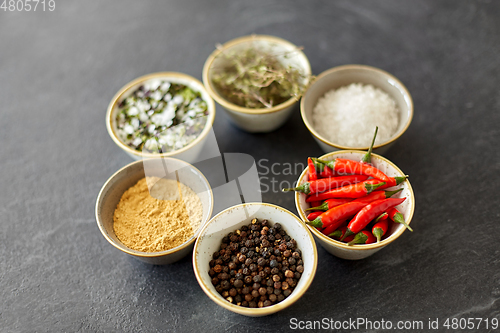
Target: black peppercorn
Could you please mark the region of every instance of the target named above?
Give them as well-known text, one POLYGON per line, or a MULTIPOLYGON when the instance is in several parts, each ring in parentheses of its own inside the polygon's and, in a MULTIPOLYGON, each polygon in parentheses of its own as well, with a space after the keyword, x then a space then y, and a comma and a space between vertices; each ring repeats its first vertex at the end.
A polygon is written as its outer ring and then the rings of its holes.
POLYGON ((291 294, 303 272, 303 263, 300 250, 296 248, 296 242, 285 231, 278 222, 272 227, 267 220, 261 222, 254 218, 249 225, 242 226, 240 230, 230 233, 224 237, 219 250, 214 253, 209 263, 209 273, 216 290, 228 301, 239 306, 250 307, 260 307, 269 306, 281 301, 291 294))

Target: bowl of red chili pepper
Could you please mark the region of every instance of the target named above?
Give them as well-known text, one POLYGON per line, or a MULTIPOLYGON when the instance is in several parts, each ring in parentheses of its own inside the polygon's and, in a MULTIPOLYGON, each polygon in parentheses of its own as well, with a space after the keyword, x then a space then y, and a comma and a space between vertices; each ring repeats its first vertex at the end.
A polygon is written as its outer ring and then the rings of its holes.
POLYGON ((365 258, 377 252, 400 237, 406 229, 413 231, 409 225, 413 216, 415 205, 414 193, 407 177, 395 164, 380 155, 354 150, 343 150, 326 154, 317 159, 313 158, 308 159, 308 166, 299 177, 295 190, 295 200, 298 213, 320 244, 330 253, 343 259, 356 260, 365 258))

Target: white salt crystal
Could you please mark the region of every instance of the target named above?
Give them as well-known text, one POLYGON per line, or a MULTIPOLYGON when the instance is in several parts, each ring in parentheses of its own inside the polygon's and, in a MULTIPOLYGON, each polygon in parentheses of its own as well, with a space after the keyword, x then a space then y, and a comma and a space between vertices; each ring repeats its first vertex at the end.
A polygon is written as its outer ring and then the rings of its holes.
POLYGON ((388 141, 396 133, 399 122, 399 112, 395 101, 386 93, 371 85, 365 85, 354 83, 335 90, 329 91, 319 99, 312 113, 313 127, 325 139, 335 144, 350 147, 368 147, 371 143, 376 126, 379 127, 375 145, 388 141))

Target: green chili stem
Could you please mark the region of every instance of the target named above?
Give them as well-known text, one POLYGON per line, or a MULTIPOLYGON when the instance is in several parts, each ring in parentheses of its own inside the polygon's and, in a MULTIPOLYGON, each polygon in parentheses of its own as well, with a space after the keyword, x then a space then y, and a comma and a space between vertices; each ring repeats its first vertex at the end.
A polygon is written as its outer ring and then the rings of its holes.
POLYGON ((368 152, 364 155, 361 161, 361 162, 366 163, 371 163, 371 156, 373 147, 378 131, 378 126, 376 126, 376 128, 374 136, 370 147, 369 148, 368 152))
POLYGON ((409 230, 412 232, 413 232, 413 229, 405 222, 404 217, 401 213, 399 213, 399 212, 395 214, 393 218, 394 222, 402 224, 409 230))

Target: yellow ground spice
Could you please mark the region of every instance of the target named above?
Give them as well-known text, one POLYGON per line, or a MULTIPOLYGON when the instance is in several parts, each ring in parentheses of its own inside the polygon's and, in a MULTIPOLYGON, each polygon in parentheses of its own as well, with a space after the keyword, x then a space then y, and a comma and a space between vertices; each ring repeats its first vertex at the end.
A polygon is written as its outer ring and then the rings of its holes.
POLYGON ((123 244, 132 249, 144 252, 158 252, 168 250, 180 245, 192 237, 200 225, 202 218, 203 208, 199 197, 187 186, 175 180, 152 177, 147 177, 138 181, 138 183, 125 191, 114 212, 114 230, 117 237, 123 244))

